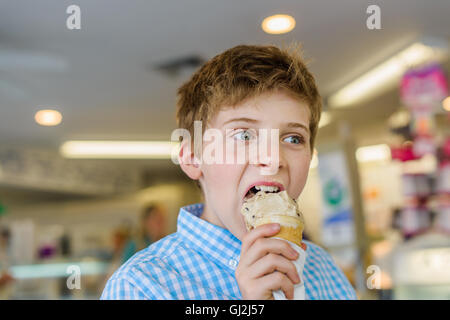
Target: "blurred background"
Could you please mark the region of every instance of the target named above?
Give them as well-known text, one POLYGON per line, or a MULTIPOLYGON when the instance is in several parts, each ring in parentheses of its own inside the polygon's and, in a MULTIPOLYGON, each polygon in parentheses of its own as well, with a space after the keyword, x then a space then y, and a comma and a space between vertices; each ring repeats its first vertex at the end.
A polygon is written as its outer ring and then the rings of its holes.
POLYGON ((324 100, 324 108, 315 153, 306 187, 299 200, 306 220, 305 237, 329 250, 362 299, 450 299, 450 100, 448 91, 450 24, 450 2, 446 0, 406 0, 384 1, 346 0, 270 1, 266 0, 224 1, 191 0, 187 1, 98 1, 0 0, 0 299, 98 299, 109 276, 135 252, 175 230, 179 207, 201 201, 199 190, 170 159, 171 133, 176 128, 175 109, 176 90, 204 61, 237 44, 288 44, 294 41, 301 43, 324 100))

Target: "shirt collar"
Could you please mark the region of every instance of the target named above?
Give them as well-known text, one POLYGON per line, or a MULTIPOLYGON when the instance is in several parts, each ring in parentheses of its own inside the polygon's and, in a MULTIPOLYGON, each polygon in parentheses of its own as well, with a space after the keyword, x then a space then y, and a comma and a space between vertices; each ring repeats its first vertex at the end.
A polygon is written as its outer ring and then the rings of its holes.
POLYGON ((203 203, 198 203, 180 208, 177 226, 177 232, 189 246, 233 272, 234 272, 239 262, 241 246, 241 241, 238 239, 228 230, 210 223, 200 218, 204 207, 203 203))

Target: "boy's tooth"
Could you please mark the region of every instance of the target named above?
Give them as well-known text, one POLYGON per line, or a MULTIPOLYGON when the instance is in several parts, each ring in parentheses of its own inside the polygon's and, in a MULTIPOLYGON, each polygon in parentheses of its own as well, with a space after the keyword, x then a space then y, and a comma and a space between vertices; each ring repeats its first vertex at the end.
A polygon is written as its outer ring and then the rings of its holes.
POLYGON ((266 192, 274 192, 279 190, 279 188, 275 186, 268 186, 263 185, 259 186, 255 186, 256 189, 259 190, 266 192))

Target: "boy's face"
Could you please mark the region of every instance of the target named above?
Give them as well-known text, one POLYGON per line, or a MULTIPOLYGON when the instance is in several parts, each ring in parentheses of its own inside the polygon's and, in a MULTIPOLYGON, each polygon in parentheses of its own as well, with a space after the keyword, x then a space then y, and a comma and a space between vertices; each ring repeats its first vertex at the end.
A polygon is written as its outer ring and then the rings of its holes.
MULTIPOLYGON (((206 129, 211 128, 218 129, 222 133, 223 145, 223 158, 228 159, 234 159, 235 161, 225 161, 221 164, 217 163, 202 163, 196 168, 189 169, 191 174, 185 170, 185 166, 182 165, 184 171, 192 178, 200 180, 204 194, 205 204, 202 218, 214 224, 227 229, 241 240, 246 231, 245 223, 240 211, 247 191, 254 183, 269 182, 278 182, 291 198, 297 199, 304 188, 307 178, 311 158, 309 125, 310 113, 308 106, 304 103, 282 92, 278 91, 264 94, 248 100, 233 108, 225 107, 213 118, 206 129), (263 138, 259 134, 259 129, 266 129, 268 133, 265 140, 267 158, 255 158, 248 151, 251 144, 263 138), (278 149, 271 146, 271 129, 279 129, 278 149), (239 152, 246 154, 244 161, 236 161, 239 152), (267 175, 267 170, 272 173, 267 175), (194 174, 191 170, 197 170, 194 174)), ((203 151, 212 142, 203 141, 203 151)))

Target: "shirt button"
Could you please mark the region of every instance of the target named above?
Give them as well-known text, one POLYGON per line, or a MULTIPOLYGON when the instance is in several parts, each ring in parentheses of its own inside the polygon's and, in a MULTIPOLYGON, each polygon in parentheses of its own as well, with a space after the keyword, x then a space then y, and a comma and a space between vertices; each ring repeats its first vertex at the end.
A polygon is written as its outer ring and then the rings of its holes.
POLYGON ((236 260, 232 259, 230 261, 229 259, 229 263, 228 261, 229 266, 234 268, 237 267, 237 263, 238 264, 236 260))

